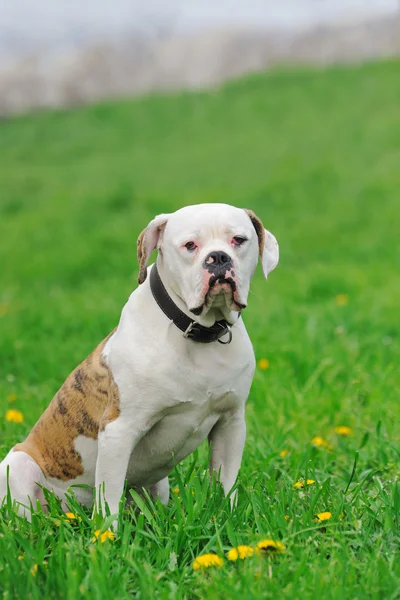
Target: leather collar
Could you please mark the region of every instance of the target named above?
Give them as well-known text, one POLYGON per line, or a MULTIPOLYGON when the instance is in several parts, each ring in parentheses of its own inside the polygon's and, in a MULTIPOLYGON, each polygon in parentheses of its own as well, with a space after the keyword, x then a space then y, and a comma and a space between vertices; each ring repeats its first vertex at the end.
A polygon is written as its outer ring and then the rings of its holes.
POLYGON ((209 327, 204 326, 192 319, 181 310, 177 306, 170 297, 161 279, 157 267, 156 262, 151 269, 150 278, 150 287, 154 298, 161 309, 164 313, 183 333, 184 337, 199 343, 209 343, 218 341, 223 344, 231 343, 232 337, 231 325, 225 320, 216 321, 213 326, 209 327), (226 341, 221 340, 224 336, 228 336, 226 341))

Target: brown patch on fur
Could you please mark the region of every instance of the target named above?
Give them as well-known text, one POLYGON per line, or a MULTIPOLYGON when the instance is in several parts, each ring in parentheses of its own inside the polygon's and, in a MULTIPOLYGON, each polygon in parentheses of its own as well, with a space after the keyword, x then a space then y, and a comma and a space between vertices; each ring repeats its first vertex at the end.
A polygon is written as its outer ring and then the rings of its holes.
POLYGON ((137 255, 139 263, 139 270, 138 283, 141 284, 146 280, 147 276, 147 262, 148 258, 144 246, 144 240, 146 229, 144 229, 140 234, 137 241, 137 255))
POLYGON ((253 211, 245 209, 245 213, 246 212, 250 218, 256 231, 258 237, 259 247, 259 253, 261 257, 263 253, 265 241, 265 232, 263 224, 261 220, 257 217, 253 211))
POLYGON ((65 481, 75 478, 83 473, 82 458, 75 449, 74 442, 79 434, 96 440, 100 431, 104 430, 105 426, 117 418, 120 414, 118 389, 102 354, 105 345, 115 329, 68 377, 24 442, 15 446, 13 451, 24 451, 36 461, 46 477, 51 477, 65 481))
POLYGON ((152 220, 146 228, 141 232, 137 241, 137 252, 139 264, 139 270, 138 283, 141 284, 147 279, 147 265, 149 257, 154 250, 158 248, 159 252, 161 251, 160 244, 165 226, 167 221, 168 215, 160 215, 152 220))

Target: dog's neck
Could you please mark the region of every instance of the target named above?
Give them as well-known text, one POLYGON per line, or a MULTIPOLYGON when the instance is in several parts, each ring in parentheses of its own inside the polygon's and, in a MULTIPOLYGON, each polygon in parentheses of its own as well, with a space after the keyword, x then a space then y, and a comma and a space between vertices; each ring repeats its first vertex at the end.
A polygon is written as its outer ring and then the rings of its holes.
POLYGON ((239 318, 239 314, 229 310, 226 306, 211 306, 205 314, 195 315, 189 310, 186 304, 179 294, 179 291, 172 286, 165 275, 165 271, 161 260, 157 260, 157 266, 161 279, 168 294, 173 301, 188 317, 206 327, 211 327, 218 320, 224 319, 233 324, 239 318))

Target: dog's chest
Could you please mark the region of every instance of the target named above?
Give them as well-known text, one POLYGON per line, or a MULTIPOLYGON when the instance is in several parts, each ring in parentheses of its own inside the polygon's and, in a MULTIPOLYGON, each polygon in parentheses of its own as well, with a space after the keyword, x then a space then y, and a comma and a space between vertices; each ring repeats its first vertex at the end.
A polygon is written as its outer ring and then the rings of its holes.
POLYGON ((234 410, 246 399, 248 390, 248 381, 252 378, 247 375, 246 361, 230 361, 215 352, 197 352, 195 357, 182 358, 173 365, 167 364, 156 376, 159 387, 162 385, 164 399, 159 405, 164 414, 174 413, 181 414, 188 412, 194 420, 201 419, 204 415, 212 413, 221 414, 226 411, 234 410))
POLYGON ((210 419, 215 421, 225 413, 229 411, 234 411, 245 402, 246 395, 243 391, 243 385, 238 374, 226 369, 213 368, 208 371, 186 368, 182 364, 177 369, 169 370, 161 375, 162 392, 159 385, 158 407, 154 407, 159 416, 160 427, 171 427, 175 432, 179 429, 187 433, 201 429, 204 424, 210 419))
POLYGON ((152 485, 168 474, 173 467, 197 448, 207 437, 214 426, 224 414, 236 411, 246 400, 249 385, 248 378, 244 375, 245 385, 239 374, 226 369, 194 370, 183 362, 177 368, 160 374, 163 383, 162 392, 157 384, 159 409, 157 421, 140 441, 132 455, 128 471, 128 479, 131 485, 152 485))
POLYGON ((141 329, 137 321, 123 322, 114 339, 108 357, 109 364, 120 393, 120 420, 124 422, 124 428, 136 428, 139 419, 148 418, 148 426, 144 426, 146 432, 135 447, 130 460, 128 471, 128 480, 131 485, 151 485, 163 478, 184 458, 192 452, 202 443, 219 420, 243 407, 248 395, 254 370, 254 354, 242 324, 234 332, 234 339, 231 345, 188 343, 177 328, 170 326, 165 331, 165 323, 158 323, 159 313, 155 312, 153 328, 141 329), (136 340, 146 340, 146 345, 139 345, 136 340))

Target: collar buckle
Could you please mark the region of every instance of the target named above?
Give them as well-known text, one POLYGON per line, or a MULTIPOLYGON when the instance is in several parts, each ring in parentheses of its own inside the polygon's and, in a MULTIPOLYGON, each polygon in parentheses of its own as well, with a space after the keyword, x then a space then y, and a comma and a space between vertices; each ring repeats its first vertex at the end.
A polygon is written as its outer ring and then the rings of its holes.
POLYGON ((197 323, 194 321, 192 321, 183 333, 183 337, 186 338, 188 338, 190 333, 195 325, 197 323))

